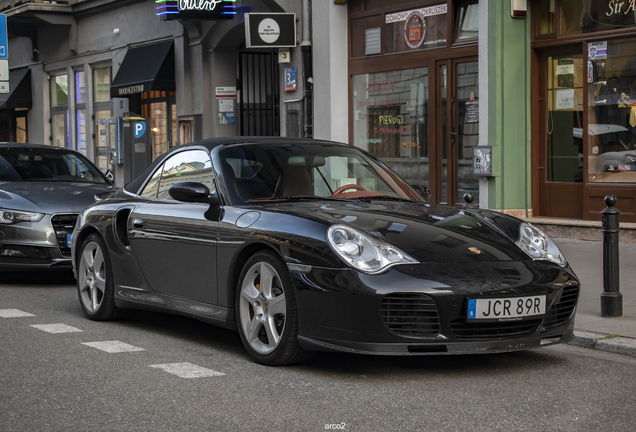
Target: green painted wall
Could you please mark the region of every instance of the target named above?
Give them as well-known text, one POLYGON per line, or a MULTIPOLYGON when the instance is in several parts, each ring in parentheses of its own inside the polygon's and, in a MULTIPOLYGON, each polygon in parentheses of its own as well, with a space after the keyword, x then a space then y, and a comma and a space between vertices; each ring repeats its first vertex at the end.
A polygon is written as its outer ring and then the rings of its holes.
POLYGON ((530 15, 522 19, 513 19, 510 15, 511 1, 489 0, 488 5, 488 144, 493 146, 493 177, 488 182, 488 208, 500 210, 531 209, 531 159, 530 76, 530 15))

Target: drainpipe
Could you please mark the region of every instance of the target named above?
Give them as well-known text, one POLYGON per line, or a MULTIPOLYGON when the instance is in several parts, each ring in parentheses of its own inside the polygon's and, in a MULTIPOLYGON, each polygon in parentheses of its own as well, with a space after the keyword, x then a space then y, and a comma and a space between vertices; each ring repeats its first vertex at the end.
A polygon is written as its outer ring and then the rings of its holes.
POLYGON ((303 41, 301 44, 301 50, 303 58, 303 68, 304 90, 303 94, 304 104, 304 138, 313 138, 313 89, 312 56, 311 31, 310 30, 311 19, 310 0, 303 0, 303 41))

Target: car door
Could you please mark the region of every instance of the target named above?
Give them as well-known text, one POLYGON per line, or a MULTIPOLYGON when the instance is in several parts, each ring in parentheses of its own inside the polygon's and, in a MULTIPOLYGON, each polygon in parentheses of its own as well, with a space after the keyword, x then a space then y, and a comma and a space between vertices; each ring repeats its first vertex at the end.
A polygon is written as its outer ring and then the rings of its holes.
POLYGON ((177 202, 168 195, 169 186, 183 182, 199 182, 205 184, 213 192, 214 184, 211 160, 208 151, 195 149, 179 152, 166 159, 160 173, 156 172, 141 193, 148 201, 134 210, 128 219, 132 250, 151 288, 159 293, 209 304, 216 304, 217 298, 216 261, 218 226, 218 218, 211 221, 211 214, 218 215, 218 212, 208 212, 210 204, 177 202))

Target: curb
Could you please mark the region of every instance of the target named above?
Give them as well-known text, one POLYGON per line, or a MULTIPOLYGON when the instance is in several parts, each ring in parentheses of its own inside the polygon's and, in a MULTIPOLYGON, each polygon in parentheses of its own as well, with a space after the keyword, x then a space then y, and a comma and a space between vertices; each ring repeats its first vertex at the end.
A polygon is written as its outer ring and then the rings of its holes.
POLYGON ((614 335, 583 331, 574 331, 574 339, 566 343, 567 344, 590 349, 620 354, 632 357, 636 357, 636 339, 614 335))

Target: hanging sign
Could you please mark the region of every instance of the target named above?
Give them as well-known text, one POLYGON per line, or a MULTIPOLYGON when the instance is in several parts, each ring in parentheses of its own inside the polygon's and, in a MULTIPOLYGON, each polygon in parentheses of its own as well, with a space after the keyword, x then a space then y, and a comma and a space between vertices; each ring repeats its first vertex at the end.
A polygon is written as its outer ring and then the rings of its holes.
POLYGON ((245 19, 246 41, 246 48, 287 48, 296 46, 296 18, 294 13, 245 13, 245 19))

